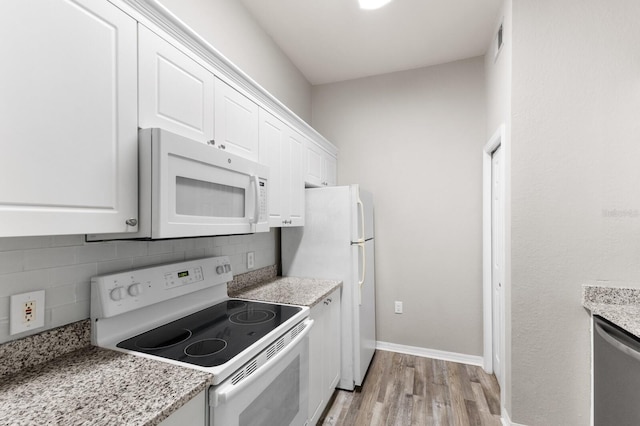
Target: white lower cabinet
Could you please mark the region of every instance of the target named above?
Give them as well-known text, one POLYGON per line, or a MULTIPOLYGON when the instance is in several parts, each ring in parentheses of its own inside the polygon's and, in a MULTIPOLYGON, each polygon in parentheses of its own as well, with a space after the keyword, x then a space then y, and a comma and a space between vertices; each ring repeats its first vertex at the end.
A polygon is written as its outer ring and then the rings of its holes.
POLYGON ((302 174, 302 164, 301 159, 303 155, 304 143, 303 137, 278 118, 264 110, 260 108, 260 162, 270 167, 270 173, 268 185, 269 197, 269 223, 271 227, 304 226, 304 182, 302 174))
POLYGON ((341 339, 340 320, 340 289, 338 288, 311 309, 310 316, 315 322, 310 332, 310 349, 309 406, 310 424, 316 424, 329 401, 340 379, 340 343, 341 339))
POLYGON ((159 426, 174 426, 197 425, 205 425, 206 413, 207 410, 205 397, 206 391, 202 391, 160 423, 159 426))
POLYGON ((2 146, 0 167, 0 237, 137 231, 137 213, 137 76, 136 21, 117 7, 106 1, 80 0, 45 0, 37 1, 7 0, 2 2, 0 17, 0 55, 2 62, 0 69, 0 139, 2 146))

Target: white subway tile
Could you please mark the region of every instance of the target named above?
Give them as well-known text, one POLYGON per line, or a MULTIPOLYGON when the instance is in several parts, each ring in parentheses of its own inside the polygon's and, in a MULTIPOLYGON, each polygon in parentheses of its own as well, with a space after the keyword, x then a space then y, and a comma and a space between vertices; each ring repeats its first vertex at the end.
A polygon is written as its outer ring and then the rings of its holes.
POLYGON ((173 240, 167 240, 165 241, 149 241, 148 254, 152 256, 154 255, 173 252, 173 240))
POLYGON ((204 237, 202 238, 197 238, 193 239, 194 243, 194 248, 210 248, 214 247, 214 245, 215 237, 204 237))
POLYGON ((60 285, 76 283, 84 281, 89 281, 91 277, 98 274, 96 263, 89 263, 49 269, 49 284, 54 287, 60 285))
POLYGON ((77 259, 77 263, 85 263, 98 262, 112 260, 116 258, 116 246, 115 242, 101 242, 97 243, 88 243, 81 247, 78 247, 77 259))
POLYGON ((31 270, 55 267, 60 266, 71 265, 76 263, 76 247, 51 247, 53 248, 35 249, 24 251, 25 270, 31 270))
POLYGON ((186 239, 182 239, 174 240, 173 243, 173 251, 176 252, 186 252, 195 248, 195 239, 188 238, 186 239))
POLYGON ((75 303, 75 284, 69 284, 52 288, 46 289, 45 300, 45 304, 46 308, 50 308, 63 305, 75 303))
POLYGON ((200 249, 196 249, 190 250, 185 252, 184 255, 185 260, 197 259, 199 258, 206 257, 205 248, 198 248, 200 249))
POLYGON ((128 270, 132 269, 133 261, 130 257, 125 259, 119 259, 103 262, 97 262, 97 275, 101 275, 128 270))
POLYGON ((14 237, 0 238, 0 251, 22 250, 26 249, 39 248, 43 248, 50 247, 52 242, 52 236, 33 236, 31 237, 14 237))
POLYGON ((4 274, 22 271, 24 270, 24 256, 23 251, 9 251, 5 252, 0 252, 0 274, 4 274))
POLYGON ((89 318, 90 312, 90 303, 88 299, 83 301, 79 301, 75 303, 59 306, 51 308, 50 328, 56 327, 84 319, 89 318))
POLYGON ((4 319, 8 319, 9 318, 10 310, 10 298, 8 297, 0 297, 0 322, 4 319))
POLYGON ((228 246, 230 243, 230 237, 226 236, 221 236, 217 237, 213 237, 214 241, 213 242, 213 246, 216 247, 228 246))
POLYGON ((148 256, 148 247, 149 243, 146 241, 117 241, 116 244, 116 254, 118 258, 128 258, 133 257, 148 256))
POLYGON ((9 334, 9 323, 8 319, 0 319, 0 343, 4 343, 9 341, 14 340, 14 337, 9 334))
POLYGON ((56 247, 63 246, 80 246, 84 244, 85 240, 84 235, 57 235, 52 237, 52 246, 56 247))
POLYGON ((37 270, 8 274, 4 275, 0 275, 0 296, 9 296, 13 294, 18 294, 30 291, 44 289, 49 286, 49 269, 42 269, 37 270))
POLYGON ((91 286, 89 281, 85 282, 83 282, 75 284, 75 302, 90 300, 91 294, 91 286))

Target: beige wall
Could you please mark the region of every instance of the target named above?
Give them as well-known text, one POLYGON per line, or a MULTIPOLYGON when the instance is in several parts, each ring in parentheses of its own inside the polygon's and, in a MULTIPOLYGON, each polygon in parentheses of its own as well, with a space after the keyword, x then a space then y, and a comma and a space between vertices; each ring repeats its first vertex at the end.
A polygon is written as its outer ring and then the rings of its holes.
POLYGON ((600 0, 513 0, 512 156, 512 252, 512 291, 511 304, 512 326, 512 421, 529 425, 590 425, 590 316, 580 305, 582 284, 599 282, 640 287, 640 37, 640 2, 633 0, 604 1, 600 0))
POLYGON ((478 356, 482 355, 481 215, 482 147, 486 138, 485 97, 483 58, 475 58, 444 65, 313 87, 313 126, 339 147, 338 184, 359 183, 374 193, 376 237, 377 337, 380 341, 478 356), (404 315, 394 314, 394 300, 404 301, 404 315))
POLYGON ((239 0, 159 0, 164 5, 244 72, 306 122, 310 122, 311 112, 311 86, 302 74, 282 51, 254 20, 239 0))
POLYGON ((505 352, 503 360, 503 374, 501 392, 502 409, 510 416, 511 408, 511 277, 510 265, 511 261, 511 161, 511 92, 512 70, 512 0, 504 0, 495 24, 496 33, 500 25, 503 24, 503 46, 496 56, 495 42, 491 44, 485 57, 485 70, 487 97, 487 141, 495 133, 499 126, 504 125, 505 131, 505 139, 501 142, 505 161, 505 265, 503 289, 505 302, 505 333, 504 340, 505 352))

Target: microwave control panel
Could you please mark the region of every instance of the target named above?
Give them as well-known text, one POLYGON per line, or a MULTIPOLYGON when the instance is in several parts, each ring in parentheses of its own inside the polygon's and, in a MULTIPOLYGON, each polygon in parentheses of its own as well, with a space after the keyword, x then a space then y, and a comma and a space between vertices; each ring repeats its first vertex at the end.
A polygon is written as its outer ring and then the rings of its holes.
POLYGON ((266 179, 259 179, 258 188, 259 186, 259 197, 258 195, 259 203, 259 222, 266 222, 268 219, 268 206, 267 187, 267 183, 266 179))

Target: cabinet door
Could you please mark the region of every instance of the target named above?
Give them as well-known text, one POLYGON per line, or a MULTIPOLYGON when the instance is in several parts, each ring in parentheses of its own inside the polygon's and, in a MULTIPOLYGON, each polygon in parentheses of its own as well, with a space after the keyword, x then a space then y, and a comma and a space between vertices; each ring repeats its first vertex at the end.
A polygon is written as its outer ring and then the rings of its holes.
POLYGON ((305 145, 305 140, 300 134, 290 129, 290 134, 288 140, 287 153, 287 170, 288 178, 286 183, 287 187, 287 202, 289 222, 288 226, 304 226, 304 215, 305 207, 304 203, 305 187, 302 167, 305 145))
POLYGON ((309 424, 315 425, 323 411, 327 401, 323 399, 324 392, 323 381, 323 355, 324 342, 323 342, 325 326, 325 305, 321 302, 310 309, 310 318, 314 320, 314 324, 309 334, 309 416, 310 420, 309 424))
POLYGON ((227 151, 254 161, 259 161, 259 108, 257 104, 221 80, 216 77, 215 112, 215 139, 217 147, 224 147, 227 151))
POLYGON ((323 156, 324 158, 324 150, 314 143, 308 140, 307 139, 305 154, 305 183, 310 186, 314 187, 318 187, 322 186, 324 171, 323 156))
POLYGON ((261 109, 259 113, 260 115, 260 154, 259 159, 262 164, 269 166, 270 170, 268 194, 269 200, 269 225, 272 227, 282 227, 285 215, 283 211, 284 202, 283 185, 283 172, 284 168, 283 161, 283 157, 287 141, 288 129, 284 123, 269 113, 261 109))
POLYGON ((340 328, 341 312, 341 301, 340 288, 326 298, 326 311, 324 325, 324 333, 325 350, 323 358, 323 390, 326 402, 330 399, 340 379, 341 361, 341 332, 340 328))
POLYGON ((178 49, 145 27, 139 25, 139 124, 140 128, 162 128, 200 142, 206 142, 214 138, 214 75, 178 49))
POLYGON ((3 2, 0 17, 0 56, 3 64, 0 68, 0 139, 3 148, 0 159, 0 236, 6 236, 135 231, 137 227, 126 226, 127 218, 137 218, 137 79, 136 21, 108 2, 87 0, 44 0, 36 1, 8 0, 3 2))
POLYGON ((324 158, 324 182, 326 186, 335 186, 337 182, 337 158, 327 152, 324 158))

